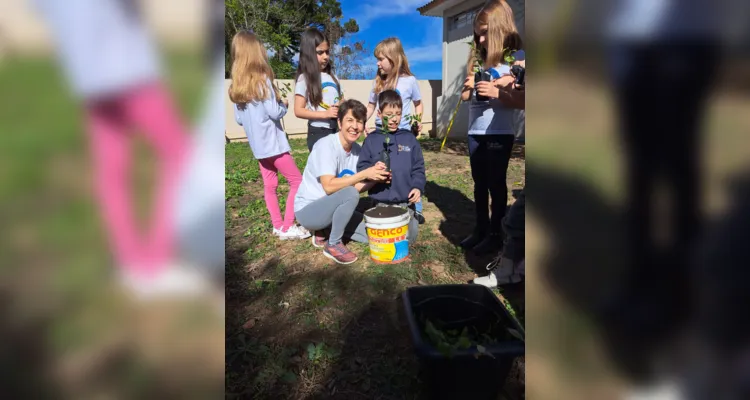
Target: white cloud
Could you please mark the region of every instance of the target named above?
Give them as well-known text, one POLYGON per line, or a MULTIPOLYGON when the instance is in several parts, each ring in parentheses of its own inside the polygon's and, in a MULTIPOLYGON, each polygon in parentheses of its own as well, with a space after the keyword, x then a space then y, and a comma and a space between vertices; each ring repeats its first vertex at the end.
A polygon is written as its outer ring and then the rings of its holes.
POLYGON ((442 43, 440 44, 433 44, 405 49, 406 56, 409 61, 410 65, 416 65, 420 63, 437 62, 442 61, 442 43))
POLYGON ((374 4, 366 4, 358 10, 358 16, 354 18, 357 21, 361 31, 368 29, 376 19, 383 17, 412 14, 417 18, 419 15, 417 9, 430 1, 428 0, 403 0, 395 2, 377 2, 374 4))

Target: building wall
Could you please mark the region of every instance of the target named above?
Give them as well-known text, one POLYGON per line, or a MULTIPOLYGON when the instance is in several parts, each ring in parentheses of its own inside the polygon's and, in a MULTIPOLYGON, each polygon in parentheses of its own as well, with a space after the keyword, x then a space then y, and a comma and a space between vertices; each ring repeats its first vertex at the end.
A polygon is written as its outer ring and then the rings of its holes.
MULTIPOLYGON (((468 44, 473 38, 473 27, 469 25, 450 32, 449 26, 451 18, 459 14, 476 8, 484 4, 484 0, 467 0, 456 6, 448 9, 444 12, 443 19, 444 40, 443 45, 443 86, 444 90, 438 98, 437 128, 440 136, 444 134, 460 98, 460 92, 466 77, 466 64, 468 59, 470 48, 468 44)), ((462 103, 457 113, 449 137, 465 137, 468 129, 468 106, 462 103)), ((525 0, 507 0, 514 11, 519 31, 523 35, 525 31, 523 27, 525 22, 525 0)))
MULTIPOLYGON (((437 110, 436 96, 442 92, 442 82, 438 80, 418 80, 424 108, 422 121, 424 131, 435 137, 434 124, 434 116, 437 110)), ((243 128, 237 124, 234 118, 233 104, 229 98, 228 91, 231 82, 228 78, 225 82, 225 119, 226 127, 225 136, 231 141, 246 139, 243 128)), ((372 84, 372 80, 340 80, 346 98, 356 99, 367 105, 372 84)), ((290 103, 290 109, 283 119, 285 130, 290 136, 302 138, 306 137, 307 129, 307 121, 295 117, 290 103)), ((277 85, 282 86, 285 82, 294 85, 294 80, 277 80, 277 85)), ((375 116, 368 122, 367 126, 374 126, 375 116)), ((293 103, 293 94, 288 94, 288 100, 293 103)))

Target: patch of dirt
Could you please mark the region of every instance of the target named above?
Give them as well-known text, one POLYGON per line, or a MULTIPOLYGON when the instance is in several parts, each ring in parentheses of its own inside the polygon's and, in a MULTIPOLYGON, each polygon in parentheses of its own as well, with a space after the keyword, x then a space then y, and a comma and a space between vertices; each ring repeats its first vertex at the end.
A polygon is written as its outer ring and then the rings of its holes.
POLYGON ((446 272, 446 269, 444 265, 438 261, 430 261, 424 265, 425 268, 429 268, 432 272, 435 277, 439 279, 445 278, 449 276, 446 272))

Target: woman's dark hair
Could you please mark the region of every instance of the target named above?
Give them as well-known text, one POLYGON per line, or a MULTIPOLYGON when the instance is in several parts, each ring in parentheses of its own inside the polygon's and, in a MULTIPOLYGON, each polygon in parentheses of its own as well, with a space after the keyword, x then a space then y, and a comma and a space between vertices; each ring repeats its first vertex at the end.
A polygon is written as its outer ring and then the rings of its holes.
POLYGON ((403 101, 400 95, 394 90, 385 90, 379 94, 378 99, 379 109, 381 112, 387 107, 392 106, 401 109, 403 108, 403 101))
MULTIPOLYGON (((330 43, 323 34, 315 28, 308 28, 301 34, 299 63, 295 78, 295 82, 301 74, 305 77, 307 90, 306 97, 309 103, 314 107, 318 106, 323 101, 320 65, 317 60, 316 48, 321 44, 326 42, 330 43)), ((324 71, 330 75, 340 92, 341 90, 338 80, 334 75, 334 68, 332 59, 330 59, 324 71)))
POLYGON ((359 101, 354 99, 349 99, 340 104, 338 111, 338 121, 341 122, 348 112, 351 110, 353 117, 359 121, 365 123, 367 118, 367 110, 366 106, 359 101))

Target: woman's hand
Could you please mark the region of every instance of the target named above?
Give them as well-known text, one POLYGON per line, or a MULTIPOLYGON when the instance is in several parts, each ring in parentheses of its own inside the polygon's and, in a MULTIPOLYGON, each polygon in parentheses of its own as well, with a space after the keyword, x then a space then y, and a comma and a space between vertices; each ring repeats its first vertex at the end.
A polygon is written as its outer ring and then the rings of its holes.
POLYGON ((491 82, 482 81, 476 84, 477 94, 488 98, 495 99, 499 98, 499 89, 491 82))
POLYGON ((365 179, 376 182, 386 182, 390 177, 390 173, 385 171, 385 164, 381 162, 377 162, 375 165, 365 170, 364 171, 365 179))
POLYGON ((413 204, 419 202, 421 198, 421 192, 420 190, 415 188, 410 191, 409 196, 408 194, 409 203, 413 204))
POLYGON ((284 98, 283 99, 282 97, 281 102, 287 109, 289 105, 288 99, 284 98))

